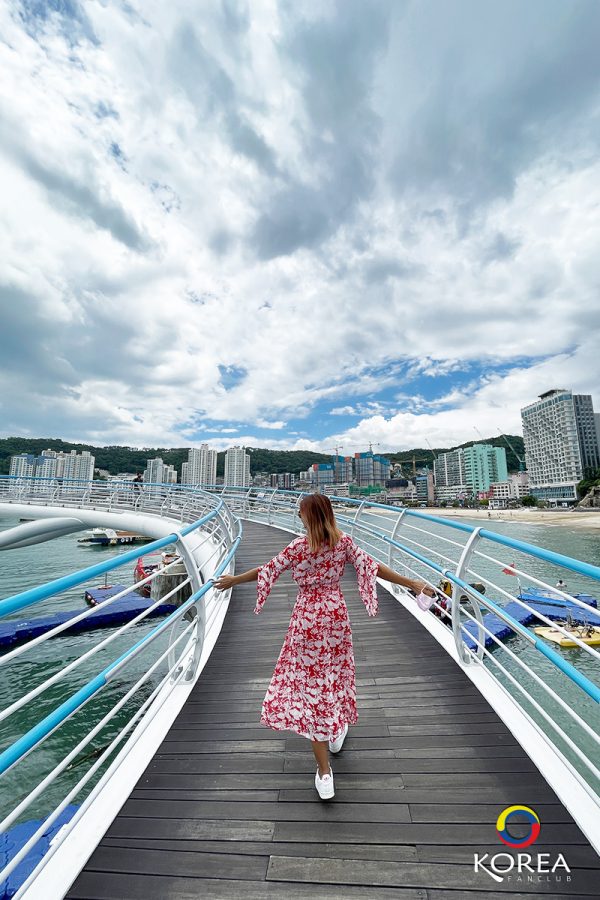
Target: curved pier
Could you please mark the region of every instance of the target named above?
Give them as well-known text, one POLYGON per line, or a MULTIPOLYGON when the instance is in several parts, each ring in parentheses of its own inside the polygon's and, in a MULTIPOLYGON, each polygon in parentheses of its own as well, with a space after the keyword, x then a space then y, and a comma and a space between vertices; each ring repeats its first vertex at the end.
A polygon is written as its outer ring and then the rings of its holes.
MULTIPOLYGON (((260 616, 254 616, 255 584, 235 587, 223 630, 199 681, 148 768, 66 897, 76 900, 107 900, 111 898, 246 898, 412 898, 444 900, 542 893, 562 897, 595 897, 600 876, 600 858, 512 734, 460 668, 390 593, 380 587, 378 617, 368 619, 349 565, 343 586, 353 626, 359 720, 350 730, 340 755, 332 758, 336 795, 331 803, 320 802, 314 789, 314 759, 308 740, 287 732, 278 733, 259 724, 261 703, 285 634, 297 592, 288 572, 278 581, 260 616), (563 853, 572 870, 573 882, 519 884, 515 877, 501 885, 473 867, 474 852, 492 855, 505 849, 494 827, 500 810, 523 802, 535 808, 543 827, 534 851, 551 855, 563 853)), ((257 565, 279 551, 291 538, 286 532, 248 522, 237 558, 240 571, 257 565)))
MULTIPOLYGON (((255 584, 238 586, 229 597, 212 589, 212 578, 234 565, 240 571, 266 561, 288 543, 298 524, 295 512, 301 496, 284 491, 179 489, 154 484, 135 494, 129 485, 29 485, 0 478, 0 515, 30 510, 37 517, 63 520, 38 530, 66 533, 81 524, 144 520, 157 545, 178 542, 194 592, 177 611, 139 638, 134 621, 107 636, 98 630, 98 643, 39 685, 18 683, 20 657, 45 639, 41 636, 0 656, 0 665, 15 665, 20 696, 0 713, 0 723, 58 682, 83 662, 90 666, 58 707, 50 694, 36 724, 0 752, 0 775, 23 765, 32 791, 4 817, 4 828, 24 819, 24 811, 58 784, 70 759, 88 760, 78 783, 64 782, 61 804, 49 799, 40 835, 72 800, 82 804, 17 896, 17 900, 149 898, 389 897, 454 900, 549 894, 558 898, 596 897, 600 873, 599 652, 585 644, 565 653, 548 645, 521 622, 525 614, 550 622, 521 596, 521 581, 589 613, 588 603, 553 587, 556 569, 584 591, 598 594, 600 568, 482 529, 421 513, 333 497, 338 522, 367 552, 401 572, 453 585, 450 606, 423 612, 403 590, 379 588, 379 617, 368 619, 349 566, 343 587, 353 623, 359 714, 339 756, 331 757, 337 795, 331 803, 320 802, 314 788, 314 757, 306 739, 260 726, 260 707, 296 600, 296 587, 287 573, 277 584, 260 616, 254 616, 255 584), (66 756, 34 755, 40 745, 86 706, 87 735, 66 734, 73 746, 66 756), (112 718, 137 693, 139 707, 127 724, 112 718), (510 630, 505 641, 487 626, 492 615, 510 630), (110 744, 99 747, 91 740, 108 726, 110 744), (536 840, 526 817, 538 817, 542 830, 536 840), (110 643, 114 662, 94 662, 110 643), (40 783, 35 758, 51 769, 40 783), (508 831, 501 815, 512 809, 508 831), (130 638, 126 650, 111 642, 130 638)), ((10 615, 147 552, 145 548, 0 601, 0 611, 10 615)), ((4 870, 14 872, 21 856, 13 854, 4 870)), ((21 531, 5 541, 30 540, 21 531)))

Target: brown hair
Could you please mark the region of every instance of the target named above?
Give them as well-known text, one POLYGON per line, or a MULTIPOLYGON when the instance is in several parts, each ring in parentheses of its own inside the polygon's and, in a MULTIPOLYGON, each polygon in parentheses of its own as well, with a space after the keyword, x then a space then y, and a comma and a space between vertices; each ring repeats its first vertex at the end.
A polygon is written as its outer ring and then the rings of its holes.
POLYGON ((331 503, 327 496, 320 494, 311 494, 304 497, 301 502, 299 508, 304 517, 310 549, 315 553, 324 545, 331 548, 335 547, 343 535, 337 525, 331 503))

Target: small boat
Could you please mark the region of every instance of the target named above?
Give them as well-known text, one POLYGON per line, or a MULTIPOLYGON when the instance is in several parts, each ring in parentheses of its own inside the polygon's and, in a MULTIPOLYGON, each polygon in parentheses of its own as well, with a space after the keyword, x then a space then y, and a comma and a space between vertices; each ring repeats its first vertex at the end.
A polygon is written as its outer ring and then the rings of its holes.
MULTIPOLYGON (((585 644, 593 646, 600 645, 600 627, 582 624, 578 625, 566 622, 558 622, 566 632, 576 637, 585 644)), ((545 626, 533 628, 536 634, 565 648, 571 648, 579 646, 576 642, 568 637, 561 631, 556 628, 545 626)))
POLYGON ((116 530, 108 528, 94 528, 87 532, 85 537, 78 539, 78 543, 87 545, 108 546, 123 544, 143 543, 152 540, 143 535, 133 532, 121 530, 116 530))
MULTIPOLYGON (((136 583, 142 580, 154 572, 158 568, 163 565, 161 553, 152 553, 138 558, 134 571, 134 579, 136 583)), ((143 596, 150 597, 151 591, 151 581, 134 589, 143 596)))
MULTIPOLYGON (((182 559, 178 554, 171 552, 158 552, 148 554, 144 557, 139 558, 134 570, 134 579, 136 583, 144 579, 161 567, 170 566, 168 573, 160 574, 151 581, 134 589, 141 595, 156 600, 174 588, 188 577, 185 565, 182 559)), ((181 603, 191 595, 191 588, 188 582, 174 596, 171 602, 181 603)))

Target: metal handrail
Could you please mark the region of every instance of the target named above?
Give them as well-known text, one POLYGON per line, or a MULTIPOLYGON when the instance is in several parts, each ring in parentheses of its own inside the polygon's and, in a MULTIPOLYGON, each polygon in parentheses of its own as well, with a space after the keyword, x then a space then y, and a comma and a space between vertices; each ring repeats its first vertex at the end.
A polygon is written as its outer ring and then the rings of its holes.
MULTIPOLYGON (((111 745, 122 742, 121 758, 136 741, 154 707, 143 696, 124 726, 114 718, 141 684, 153 679, 168 660, 168 671, 151 694, 163 706, 172 702, 180 705, 197 677, 207 628, 212 642, 222 623, 226 596, 213 591, 214 578, 231 567, 241 538, 241 524, 218 497, 205 492, 181 492, 152 484, 150 497, 137 492, 128 481, 110 490, 90 482, 73 482, 42 491, 34 478, 15 487, 14 479, 0 477, 0 503, 5 512, 25 506, 56 516, 72 515, 73 509, 82 511, 68 521, 85 528, 98 516, 135 513, 139 522, 156 530, 163 535, 143 547, 0 600, 0 618, 17 613, 128 564, 153 551, 175 544, 188 572, 171 590, 153 602, 127 622, 51 675, 0 712, 0 722, 36 701, 42 718, 0 752, 0 777, 5 776, 110 685, 130 683, 126 668, 144 654, 145 673, 100 723, 94 725, 95 709, 89 734, 77 747, 84 746, 110 722, 119 729, 111 745), (135 627, 190 582, 193 593, 143 636, 136 635, 131 645, 94 674, 85 676, 85 682, 54 709, 51 700, 40 696, 85 665, 89 667, 98 653, 135 634, 135 627), (160 518, 176 525, 167 535, 160 518)), ((102 767, 111 772, 110 754, 102 753, 79 782, 46 818, 44 824, 0 873, 0 883, 10 874, 64 807, 102 767)), ((60 635, 60 639, 68 641, 68 628, 97 613, 98 606, 81 613, 0 657, 0 663, 8 667, 25 653, 60 635)), ((71 750, 24 800, 15 799, 16 806, 1 823, 4 828, 17 820, 34 800, 50 788, 73 756, 71 750)), ((172 569, 176 562, 161 566, 136 585, 148 584, 172 569)), ((103 606, 110 606, 130 591, 128 587, 109 598, 103 606)), ((44 761, 51 759, 56 750, 49 751, 44 761)))

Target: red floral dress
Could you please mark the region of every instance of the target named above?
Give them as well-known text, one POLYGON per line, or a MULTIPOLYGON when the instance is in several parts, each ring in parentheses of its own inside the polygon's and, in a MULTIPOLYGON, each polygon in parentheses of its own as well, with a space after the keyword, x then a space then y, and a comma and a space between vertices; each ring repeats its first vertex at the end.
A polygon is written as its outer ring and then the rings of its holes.
POLYGON ((308 738, 321 741, 335 740, 341 733, 345 723, 353 724, 357 722, 355 671, 351 628, 347 609, 339 583, 347 561, 353 564, 357 573, 359 590, 369 616, 376 616, 378 609, 376 582, 378 564, 346 534, 334 548, 324 547, 316 553, 311 552, 307 537, 296 538, 274 558, 259 569, 255 613, 259 613, 276 580, 282 572, 291 569, 299 591, 285 639, 263 702, 260 723, 277 730, 290 730, 308 738))

